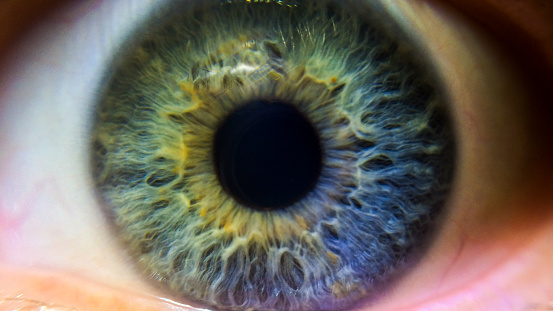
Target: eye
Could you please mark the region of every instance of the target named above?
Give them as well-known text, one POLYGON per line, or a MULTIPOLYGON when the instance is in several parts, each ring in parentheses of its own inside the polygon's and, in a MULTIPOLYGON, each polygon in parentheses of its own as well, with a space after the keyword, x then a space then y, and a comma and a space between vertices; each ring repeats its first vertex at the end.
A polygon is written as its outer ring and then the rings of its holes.
MULTIPOLYGON (((62 109, 56 105, 42 108, 39 104, 28 110, 10 105, 2 126, 7 129, 4 133, 20 133, 9 137, 18 137, 18 145, 10 139, 8 144, 13 155, 7 154, 4 162, 21 171, 16 173, 12 167, 6 170, 13 184, 10 192, 10 184, 2 183, 5 201, 18 202, 18 206, 11 204, 2 204, 10 231, 2 231, 12 236, 3 240, 4 262, 16 266, 25 265, 49 270, 56 268, 89 279, 93 279, 142 292, 162 294, 160 290, 152 289, 143 283, 132 268, 133 263, 120 252, 100 214, 95 212, 94 201, 81 174, 86 174, 86 169, 79 169, 78 163, 67 163, 64 159, 83 159, 87 129, 82 120, 89 121, 91 107, 77 108, 69 103, 62 109), (24 135, 16 129, 24 124, 37 129, 42 135, 24 135), (53 133, 66 134, 75 130, 81 135, 67 135, 68 141, 46 139, 53 133), (49 122, 57 117, 74 124, 72 128, 58 127, 49 122), (74 150, 77 154, 58 156, 51 146, 53 142, 65 153, 74 150), (41 172, 30 187, 26 187, 33 176, 31 172, 41 172), (48 152, 31 152, 29 146, 43 150, 48 152), (45 237, 60 237, 58 241, 49 240, 45 237), (46 161, 57 164, 49 169, 46 161), (25 211, 32 213, 33 217, 25 217, 25 211), (56 223, 43 221, 50 218, 55 219, 56 223), (92 260, 82 260, 86 253, 92 260), (41 140, 45 145, 40 148, 41 140)), ((488 269, 495 263, 513 263, 512 256, 500 252, 500 248, 489 246, 483 251, 477 251, 478 242, 520 246, 516 253, 529 255, 528 248, 536 239, 523 243, 512 243, 515 239, 496 227, 512 225, 514 215, 527 215, 516 210, 516 202, 511 205, 494 196, 508 189, 519 194, 509 198, 521 198, 521 192, 509 183, 515 180, 509 171, 519 172, 520 156, 503 158, 501 162, 510 168, 506 170, 497 165, 495 156, 501 153, 505 140, 497 140, 497 131, 509 132, 510 140, 524 143, 520 122, 524 123, 524 113, 511 117, 517 110, 502 111, 501 118, 492 118, 481 106, 489 105, 487 109, 492 109, 495 100, 480 100, 480 107, 467 104, 458 106, 457 123, 472 120, 473 124, 462 126, 461 132, 466 145, 460 148, 468 172, 459 183, 464 186, 452 199, 458 207, 447 220, 454 222, 445 225, 460 229, 456 230, 442 230, 442 238, 437 241, 419 267, 401 282, 396 291, 405 294, 416 303, 447 293, 477 284, 484 273, 478 270, 488 269), (486 213, 492 213, 497 206, 511 206, 510 213, 492 222, 482 220, 486 213), (489 138, 486 146, 478 145, 476 138, 489 138), (438 287, 433 278, 448 277, 438 287), (410 285, 419 284, 420 291, 409 289, 410 285), (495 174, 506 178, 502 181, 487 174, 495 174), (463 208, 469 199, 474 209, 463 208), (468 267, 465 272, 454 271, 457 267, 468 267), (434 265, 434 271, 424 269, 428 265, 434 265), (493 180, 500 184, 490 186, 488 182, 493 180), (466 239, 461 238, 463 232, 471 237, 466 239), (470 257, 477 257, 479 261, 470 261, 470 257), (494 131, 491 126, 502 127, 494 131), (507 119, 510 127, 504 126, 507 119), (431 271, 424 276, 422 271, 431 271), (451 266, 451 271, 443 266, 451 266), (478 160, 469 158, 474 155, 478 160), (485 233, 494 233, 484 237, 485 233), (464 281, 463 274, 468 276, 464 281)), ((468 94, 459 91, 455 96, 456 87, 465 89, 472 85, 460 76, 450 87, 451 96, 456 103, 462 102, 456 96, 463 94, 466 103, 473 103, 468 94)), ((535 237, 535 232, 524 228, 525 237, 535 237)), ((76 87, 78 83, 68 86, 66 79, 58 85, 65 88, 76 87)), ((47 68, 51 70, 55 63, 49 62, 47 68)), ((408 300, 396 298, 395 303, 408 300)), ((22 88, 28 84, 15 84, 22 88)), ((526 150, 533 148, 526 143, 526 150)), ((478 291, 474 290, 469 293, 476 295, 478 291)), ((46 93, 48 88, 40 89, 46 93)), ((473 81, 478 85, 482 81, 473 81)))
MULTIPOLYGON (((142 39, 114 68, 99 100, 98 115, 93 131, 92 167, 101 197, 130 253, 144 269, 175 294, 217 309, 304 310, 331 310, 349 308, 355 303, 378 296, 414 259, 415 250, 422 249, 451 185, 454 156, 453 131, 437 86, 416 62, 406 47, 372 23, 369 9, 363 18, 336 2, 303 2, 291 5, 271 1, 262 3, 227 2, 188 8, 188 14, 162 15, 137 35, 142 39)), ((182 12, 180 6, 166 10, 182 12)))

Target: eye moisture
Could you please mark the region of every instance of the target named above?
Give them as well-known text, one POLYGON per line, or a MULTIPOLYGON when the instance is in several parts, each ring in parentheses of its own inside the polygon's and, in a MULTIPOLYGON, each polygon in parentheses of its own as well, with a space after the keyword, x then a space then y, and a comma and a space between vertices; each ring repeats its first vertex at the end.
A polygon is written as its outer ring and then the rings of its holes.
POLYGON ((313 187, 318 178, 321 167, 321 152, 318 135, 313 127, 305 117, 292 106, 278 102, 254 101, 231 113, 217 132, 214 143, 215 161, 220 182, 225 190, 238 201, 247 206, 263 209, 280 208, 288 206, 296 202, 309 192, 313 187))
POLYGON ((117 56, 99 103, 92 141, 93 177, 119 235, 140 269, 185 301, 221 310, 336 310, 375 300, 410 267, 431 234, 450 187, 453 173, 454 143, 446 108, 431 78, 414 60, 418 55, 373 23, 352 12, 342 1, 254 2, 227 1, 220 4, 202 4, 195 8, 177 6, 168 12, 157 12, 146 30, 138 32, 131 48, 117 56))

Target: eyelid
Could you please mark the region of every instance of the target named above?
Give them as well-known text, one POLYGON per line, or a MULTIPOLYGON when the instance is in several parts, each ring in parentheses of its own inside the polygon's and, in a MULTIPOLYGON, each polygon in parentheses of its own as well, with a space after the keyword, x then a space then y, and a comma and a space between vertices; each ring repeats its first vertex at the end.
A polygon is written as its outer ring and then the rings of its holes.
MULTIPOLYGON (((510 252, 517 254, 501 264, 497 271, 491 271, 483 276, 476 282, 470 283, 463 287, 456 288, 452 291, 438 292, 430 299, 421 298, 415 303, 407 305, 396 304, 391 308, 378 308, 373 311, 381 311, 442 310, 447 306, 446 310, 451 311, 478 310, 542 310, 538 308, 548 305, 543 303, 551 297, 553 286, 553 278, 543 277, 547 271, 543 271, 543 267, 549 267, 553 250, 550 246, 550 242, 553 238, 553 229, 544 226, 531 235, 524 237, 526 244, 518 249, 510 249, 510 252), (529 286, 525 286, 529 281, 533 283, 529 286)), ((548 202, 550 207, 553 202, 548 202)), ((484 245, 481 249, 487 249, 484 245)))
POLYGON ((143 310, 170 311, 208 311, 208 310, 196 308, 166 299, 132 292, 97 284, 93 282, 72 277, 65 274, 53 272, 30 271, 5 266, 0 263, 0 290, 0 310, 32 308, 38 310, 66 311, 73 310, 116 310, 123 311, 128 310, 139 311, 143 310))

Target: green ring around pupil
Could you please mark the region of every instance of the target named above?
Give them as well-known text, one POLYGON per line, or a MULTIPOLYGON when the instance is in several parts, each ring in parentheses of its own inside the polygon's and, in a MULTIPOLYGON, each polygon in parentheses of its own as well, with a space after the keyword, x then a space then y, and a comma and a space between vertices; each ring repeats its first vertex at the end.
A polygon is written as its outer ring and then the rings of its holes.
POLYGON ((216 132, 214 144, 214 157, 217 174, 222 187, 236 200, 249 207, 262 210, 283 208, 298 201, 314 188, 321 171, 322 163, 322 154, 318 134, 309 121, 294 107, 283 102, 258 100, 249 103, 230 114, 216 132))

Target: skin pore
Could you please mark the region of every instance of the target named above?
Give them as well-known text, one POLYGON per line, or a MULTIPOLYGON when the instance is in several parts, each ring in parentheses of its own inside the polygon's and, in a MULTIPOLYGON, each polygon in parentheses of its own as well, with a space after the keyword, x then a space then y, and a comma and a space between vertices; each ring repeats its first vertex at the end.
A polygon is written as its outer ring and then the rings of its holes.
MULTIPOLYGON (((391 13, 412 27, 410 33, 428 53, 446 87, 459 137, 458 177, 440 233, 420 263, 375 305, 362 310, 546 310, 553 308, 553 270, 550 266, 553 250, 549 244, 553 239, 553 166, 549 160, 553 156, 551 90, 550 84, 553 79, 553 9, 546 1, 476 0, 431 0, 406 2, 398 8, 390 6, 391 13)), ((161 288, 154 288, 132 267, 132 262, 122 253, 100 213, 95 211, 94 200, 86 187, 86 169, 74 171, 78 163, 65 164, 71 161, 83 160, 86 140, 41 142, 45 137, 20 134, 16 123, 34 122, 46 124, 46 132, 68 131, 50 124, 71 121, 57 115, 56 106, 41 111, 39 105, 17 109, 17 105, 27 105, 22 87, 41 90, 41 84, 32 81, 22 82, 22 77, 31 77, 35 67, 76 76, 84 75, 84 69, 72 67, 52 57, 39 58, 26 37, 58 36, 48 31, 49 27, 63 33, 79 27, 78 34, 102 46, 98 48, 108 58, 112 44, 100 39, 111 30, 108 26, 97 32, 87 31, 78 23, 110 12, 109 5, 101 1, 83 1, 44 20, 45 12, 63 7, 64 1, 15 1, 0 3, 0 18, 6 25, 0 39, 0 221, 0 310, 14 309, 18 306, 47 306, 64 310, 188 310, 186 306, 165 298, 161 288), (48 152, 54 148, 80 148, 75 154, 48 152), (34 165, 49 166, 53 162, 67 165, 39 172, 34 165), (34 109, 24 120, 16 121, 5 116, 26 116, 25 110, 34 109), (81 179, 84 189, 67 187, 81 179), (29 67, 27 56, 42 62, 29 67), (45 113, 50 121, 46 123, 44 114, 34 113, 35 109, 45 113), (74 211, 75 207, 82 209, 84 214, 74 211)), ((64 55, 73 45, 67 44, 47 51, 64 55)), ((36 100, 52 94, 60 96, 55 90, 46 90, 29 98, 36 100)), ((69 94, 75 94, 63 88, 74 78, 66 78, 56 85, 69 94)), ((83 137, 87 132, 86 124, 73 122, 83 137)))

